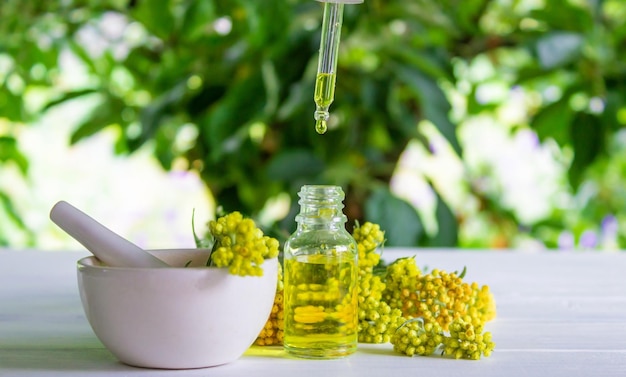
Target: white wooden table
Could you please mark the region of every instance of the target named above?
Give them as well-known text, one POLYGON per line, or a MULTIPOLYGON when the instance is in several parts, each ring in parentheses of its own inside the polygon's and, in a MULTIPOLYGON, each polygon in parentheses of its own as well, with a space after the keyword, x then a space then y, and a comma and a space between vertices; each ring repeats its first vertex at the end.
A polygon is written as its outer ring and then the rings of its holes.
POLYGON ((120 364, 98 341, 84 317, 77 290, 75 263, 86 252, 60 252, 16 251, 0 249, 0 376, 232 376, 280 377, 333 376, 465 376, 569 376, 626 376, 626 253, 579 253, 547 252, 539 253, 480 251, 432 251, 401 249, 387 249, 384 256, 389 260, 404 255, 417 255, 419 264, 453 271, 468 267, 466 279, 489 285, 496 298, 498 317, 485 328, 492 333, 497 347, 492 356, 478 361, 455 360, 438 357, 408 357, 395 354, 389 345, 360 345, 356 354, 340 360, 299 360, 286 357, 280 348, 261 350, 253 348, 236 362, 214 368, 174 371, 141 369, 120 364))

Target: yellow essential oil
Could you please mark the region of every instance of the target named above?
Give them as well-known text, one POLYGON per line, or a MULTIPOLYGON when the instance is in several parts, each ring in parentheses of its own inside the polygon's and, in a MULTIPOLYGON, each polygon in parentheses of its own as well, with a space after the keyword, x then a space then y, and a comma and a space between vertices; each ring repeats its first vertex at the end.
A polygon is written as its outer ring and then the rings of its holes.
POLYGON ((304 255, 285 261, 289 274, 285 275, 285 296, 289 296, 285 309, 285 346, 290 353, 300 357, 315 358, 330 358, 346 356, 356 351, 357 329, 357 297, 356 293, 357 269, 354 259, 335 256, 315 255, 304 255))
POLYGON ((357 250, 355 241, 345 229, 346 218, 341 211, 344 194, 339 186, 303 186, 299 194, 301 209, 296 219, 298 227, 284 245, 284 346, 286 351, 293 356, 308 358, 335 358, 350 355, 356 350, 357 344, 358 311, 357 290, 357 250))
POLYGON ((315 129, 318 134, 324 134, 327 130, 327 121, 323 119, 318 119, 317 121, 316 119, 315 129))
POLYGON ((314 100, 317 106, 323 108, 327 108, 331 105, 334 100, 334 95, 336 78, 336 74, 332 73, 318 73, 316 78, 314 96, 314 100))

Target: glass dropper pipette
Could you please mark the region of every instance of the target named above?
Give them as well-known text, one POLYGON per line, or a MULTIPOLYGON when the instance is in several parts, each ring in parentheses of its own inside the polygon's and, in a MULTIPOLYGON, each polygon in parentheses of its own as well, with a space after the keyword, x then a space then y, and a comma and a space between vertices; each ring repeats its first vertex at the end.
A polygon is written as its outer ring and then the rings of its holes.
POLYGON ((314 116, 316 121, 315 128, 318 134, 324 134, 327 130, 327 123, 329 116, 329 108, 334 99, 334 95, 336 79, 337 56, 338 54, 341 30, 343 19, 343 12, 344 4, 352 4, 361 3, 365 0, 317 0, 325 3, 323 16, 320 47, 317 73, 315 85, 314 98, 316 105, 316 109, 314 116))

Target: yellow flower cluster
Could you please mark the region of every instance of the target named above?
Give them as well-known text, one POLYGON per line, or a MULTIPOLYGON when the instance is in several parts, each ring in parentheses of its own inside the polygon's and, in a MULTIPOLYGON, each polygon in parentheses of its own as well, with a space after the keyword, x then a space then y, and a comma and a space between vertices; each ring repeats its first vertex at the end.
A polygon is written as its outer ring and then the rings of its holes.
POLYGON ((284 336, 284 288, 282 270, 280 263, 278 269, 278 276, 276 292, 270 315, 266 323, 255 341, 255 344, 261 346, 282 345, 284 336))
POLYGON ((362 225, 356 224, 352 234, 356 242, 359 255, 358 308, 358 341, 364 343, 388 343, 401 322, 401 311, 392 308, 382 300, 382 294, 386 286, 381 276, 374 275, 374 267, 380 263, 380 250, 385 240, 384 233, 377 224, 367 222, 362 225))
POLYGON ((279 242, 275 239, 264 235, 261 229, 257 228, 253 220, 248 218, 244 218, 240 212, 236 211, 209 222, 209 231, 215 241, 211 255, 211 264, 220 267, 228 267, 231 274, 243 276, 262 276, 263 272, 261 266, 264 260, 276 257, 279 251, 279 242))
POLYGON ((379 247, 381 247, 384 242, 384 232, 381 230, 379 225, 369 222, 367 222, 362 225, 357 224, 354 228, 352 234, 353 237, 357 243, 358 252, 359 268, 364 269, 371 269, 378 264, 380 260, 379 247))
POLYGON ((416 264, 414 257, 400 258, 387 267, 385 279, 386 283, 386 287, 383 293, 384 299, 390 306, 401 310, 402 314, 408 317, 417 314, 414 307, 417 300, 417 293, 409 287, 415 287, 417 280, 421 273, 416 264))
POLYGON ((382 293, 385 288, 385 283, 383 283, 380 276, 376 276, 371 273, 364 270, 359 270, 358 301, 358 317, 359 321, 358 326, 358 341, 364 343, 386 343, 390 342, 391 337, 395 331, 402 322, 402 312, 398 309, 392 309, 386 302, 382 300, 382 293))
POLYGON ((481 325, 492 320, 496 317, 496 307, 495 300, 487 285, 479 286, 475 281, 471 285, 472 292, 471 297, 467 306, 467 315, 471 320, 472 324, 476 326, 481 325))
POLYGON ((391 340, 395 351, 410 356, 416 355, 425 356, 432 355, 436 350, 444 341, 444 336, 441 327, 435 323, 426 323, 420 318, 414 318, 406 321, 397 329, 391 340))
POLYGON ((483 325, 478 325, 474 326, 472 323, 466 322, 462 319, 456 319, 450 324, 449 328, 450 336, 444 338, 443 342, 444 346, 444 354, 449 355, 457 359, 463 359, 478 360, 482 356, 489 357, 495 346, 492 340, 490 332, 483 332, 483 325))
POLYGON ((450 273, 436 268, 427 274, 420 274, 418 269, 409 267, 412 259, 399 260, 387 269, 387 288, 384 293, 385 298, 393 308, 401 309, 403 314, 408 317, 420 317, 427 323, 436 321, 446 332, 451 322, 461 318, 475 325, 483 324, 495 317, 495 301, 487 286, 480 286, 475 283, 467 283, 455 272, 450 273))
POLYGON ((399 309, 392 309, 388 304, 383 301, 368 301, 367 309, 363 309, 359 308, 359 316, 358 341, 364 343, 387 343, 391 341, 393 335, 404 320, 399 309))
POLYGON ((495 345, 491 340, 491 333, 482 331, 484 324, 496 316, 495 301, 488 286, 480 286, 476 283, 463 282, 464 273, 458 274, 435 269, 427 274, 422 274, 415 264, 414 258, 405 258, 398 260, 387 268, 386 287, 383 293, 383 298, 392 308, 400 310, 403 316, 410 319, 399 327, 391 340, 395 350, 406 355, 429 355, 436 351, 439 347, 443 347, 443 353, 457 358, 474 359, 490 355, 495 345))
POLYGON ((417 265, 414 257, 409 257, 405 258, 399 258, 386 268, 386 280, 388 285, 392 290, 396 290, 401 287, 411 286, 422 273, 417 265))

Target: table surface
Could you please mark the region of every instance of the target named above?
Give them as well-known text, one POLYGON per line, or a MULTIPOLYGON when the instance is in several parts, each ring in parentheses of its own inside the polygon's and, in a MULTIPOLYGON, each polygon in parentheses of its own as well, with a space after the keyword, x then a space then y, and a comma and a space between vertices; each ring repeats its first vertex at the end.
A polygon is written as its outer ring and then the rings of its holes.
POLYGON ((93 333, 84 315, 77 290, 75 261, 88 254, 81 252, 0 250, 0 376, 111 376, 238 376, 253 375, 257 377, 305 376, 394 376, 398 375, 459 376, 626 376, 626 253, 571 252, 469 251, 401 249, 387 248, 384 255, 388 261, 401 256, 415 255, 419 265, 453 271, 467 267, 466 280, 489 285, 496 298, 498 316, 485 327, 493 333, 496 348, 492 356, 478 361, 456 360, 439 357, 406 357, 393 352, 391 345, 359 345, 358 351, 350 357, 336 360, 301 360, 286 357, 281 348, 265 348, 253 347, 236 362, 212 368, 174 371, 134 368, 120 363, 106 350, 93 333))

